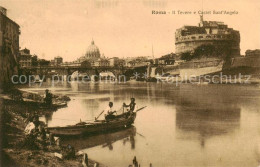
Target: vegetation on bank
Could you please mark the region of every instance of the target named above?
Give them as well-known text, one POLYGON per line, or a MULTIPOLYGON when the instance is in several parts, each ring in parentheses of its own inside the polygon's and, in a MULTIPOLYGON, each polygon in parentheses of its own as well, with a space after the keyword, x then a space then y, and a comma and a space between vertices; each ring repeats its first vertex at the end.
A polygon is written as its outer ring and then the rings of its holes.
POLYGON ((198 47, 193 51, 185 52, 181 54, 181 59, 187 61, 193 60, 194 59, 207 58, 216 57, 220 58, 225 59, 229 58, 229 56, 231 53, 231 47, 228 46, 230 45, 221 46, 217 46, 210 44, 206 44, 208 45, 202 45, 198 47))

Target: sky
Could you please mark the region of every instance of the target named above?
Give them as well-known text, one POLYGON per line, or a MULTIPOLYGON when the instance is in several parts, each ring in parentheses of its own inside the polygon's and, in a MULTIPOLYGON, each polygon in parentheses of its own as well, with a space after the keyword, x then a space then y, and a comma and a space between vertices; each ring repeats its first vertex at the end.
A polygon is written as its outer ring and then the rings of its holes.
POLYGON ((32 54, 36 54, 39 58, 52 59, 56 56, 62 56, 65 61, 72 61, 84 55, 93 38, 101 53, 108 57, 121 57, 152 56, 152 46, 154 51, 154 56, 158 57, 175 51, 175 30, 185 25, 198 25, 199 19, 198 11, 203 9, 203 11, 211 11, 211 14, 204 14, 204 20, 217 21, 222 21, 230 27, 240 31, 241 41, 240 45, 242 56, 247 49, 260 49, 260 0, 183 0, 179 1, 175 0, 0 0, 0 6, 6 7, 8 17, 20 25, 21 34, 20 37, 20 45, 21 49, 26 48, 30 49, 32 54), (218 11, 235 11, 239 14, 227 15, 229 14, 212 14, 213 10, 218 11), (158 15, 152 14, 152 10, 161 11, 167 11, 166 15, 160 14, 158 15), (190 14, 177 14, 179 11, 186 11, 197 12, 190 14), (176 14, 167 14, 174 10, 176 14))

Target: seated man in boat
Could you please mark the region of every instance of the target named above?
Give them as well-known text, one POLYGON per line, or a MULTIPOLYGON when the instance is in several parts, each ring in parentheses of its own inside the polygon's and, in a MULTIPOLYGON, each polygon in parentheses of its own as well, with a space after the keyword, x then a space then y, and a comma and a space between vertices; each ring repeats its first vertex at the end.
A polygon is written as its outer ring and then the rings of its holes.
POLYGON ((116 116, 113 114, 117 112, 114 110, 113 109, 113 102, 109 102, 109 105, 105 111, 106 111, 105 119, 108 120, 114 119, 116 116))
POLYGON ((46 105, 51 106, 52 104, 52 94, 48 92, 50 91, 47 89, 45 91, 45 96, 44 101, 46 105))
POLYGON ((132 112, 134 111, 136 103, 135 102, 135 98, 131 98, 131 103, 128 105, 127 106, 124 102, 123 105, 123 107, 129 107, 130 108, 129 111, 132 112))

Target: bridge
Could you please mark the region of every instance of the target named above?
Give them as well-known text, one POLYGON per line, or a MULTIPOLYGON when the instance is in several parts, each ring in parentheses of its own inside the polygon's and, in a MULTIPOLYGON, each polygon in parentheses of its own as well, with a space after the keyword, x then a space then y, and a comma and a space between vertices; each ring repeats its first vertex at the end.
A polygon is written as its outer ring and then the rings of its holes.
POLYGON ((80 73, 85 73, 89 75, 89 76, 94 75, 98 75, 102 72, 112 72, 115 76, 124 75, 129 76, 127 75, 132 75, 134 72, 139 71, 146 71, 147 67, 148 66, 132 67, 113 67, 109 66, 99 67, 90 67, 72 66, 37 66, 33 67, 24 67, 19 70, 21 75, 37 75, 49 77, 53 75, 60 75, 67 76, 72 74, 76 71, 78 71, 80 73))

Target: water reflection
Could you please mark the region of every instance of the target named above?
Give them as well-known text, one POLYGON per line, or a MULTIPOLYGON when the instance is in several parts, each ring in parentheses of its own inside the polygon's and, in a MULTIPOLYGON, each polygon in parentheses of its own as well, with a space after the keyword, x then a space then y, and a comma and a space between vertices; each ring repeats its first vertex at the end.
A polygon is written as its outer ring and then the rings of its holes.
POLYGON ((233 106, 225 106, 221 105, 217 106, 211 105, 203 105, 199 103, 189 103, 185 102, 181 105, 176 106, 176 126, 181 132, 178 137, 184 139, 188 139, 189 137, 185 135, 185 131, 187 134, 194 133, 193 136, 197 136, 197 138, 200 142, 201 147, 205 147, 206 139, 213 136, 222 135, 230 133, 236 129, 238 129, 240 125, 240 108, 233 106))
POLYGON ((107 148, 112 151, 113 149, 113 144, 118 141, 122 141, 122 142, 124 146, 129 142, 131 145, 131 149, 135 149, 135 144, 136 128, 133 126, 129 128, 124 130, 123 130, 110 133, 96 135, 94 136, 89 136, 77 138, 62 138, 62 144, 66 145, 69 144, 73 145, 76 149, 80 150, 90 148, 97 146, 101 146, 103 148, 107 148))
POLYGON ((90 157, 109 166, 124 166, 136 155, 142 165, 151 163, 155 166, 213 166, 252 166, 256 166, 260 156, 259 138, 260 116, 260 89, 252 86, 218 85, 195 86, 190 84, 177 86, 167 84, 145 83, 109 84, 98 84, 94 83, 80 84, 71 83, 64 86, 58 86, 51 88, 51 92, 70 96, 72 100, 68 103, 68 107, 60 109, 47 117, 49 126, 63 126, 77 124, 81 118, 82 121, 92 119, 100 113, 107 106, 109 101, 114 101, 115 110, 121 108, 123 102, 128 103, 130 98, 134 96, 136 99, 137 107, 147 106, 147 108, 139 112, 134 124, 142 135, 138 134, 135 129, 117 132, 90 137, 75 139, 66 139, 64 144, 70 143, 78 149, 85 149, 90 157))
POLYGON ((44 114, 44 120, 47 125, 48 125, 49 121, 52 121, 53 112, 48 112, 44 114))

